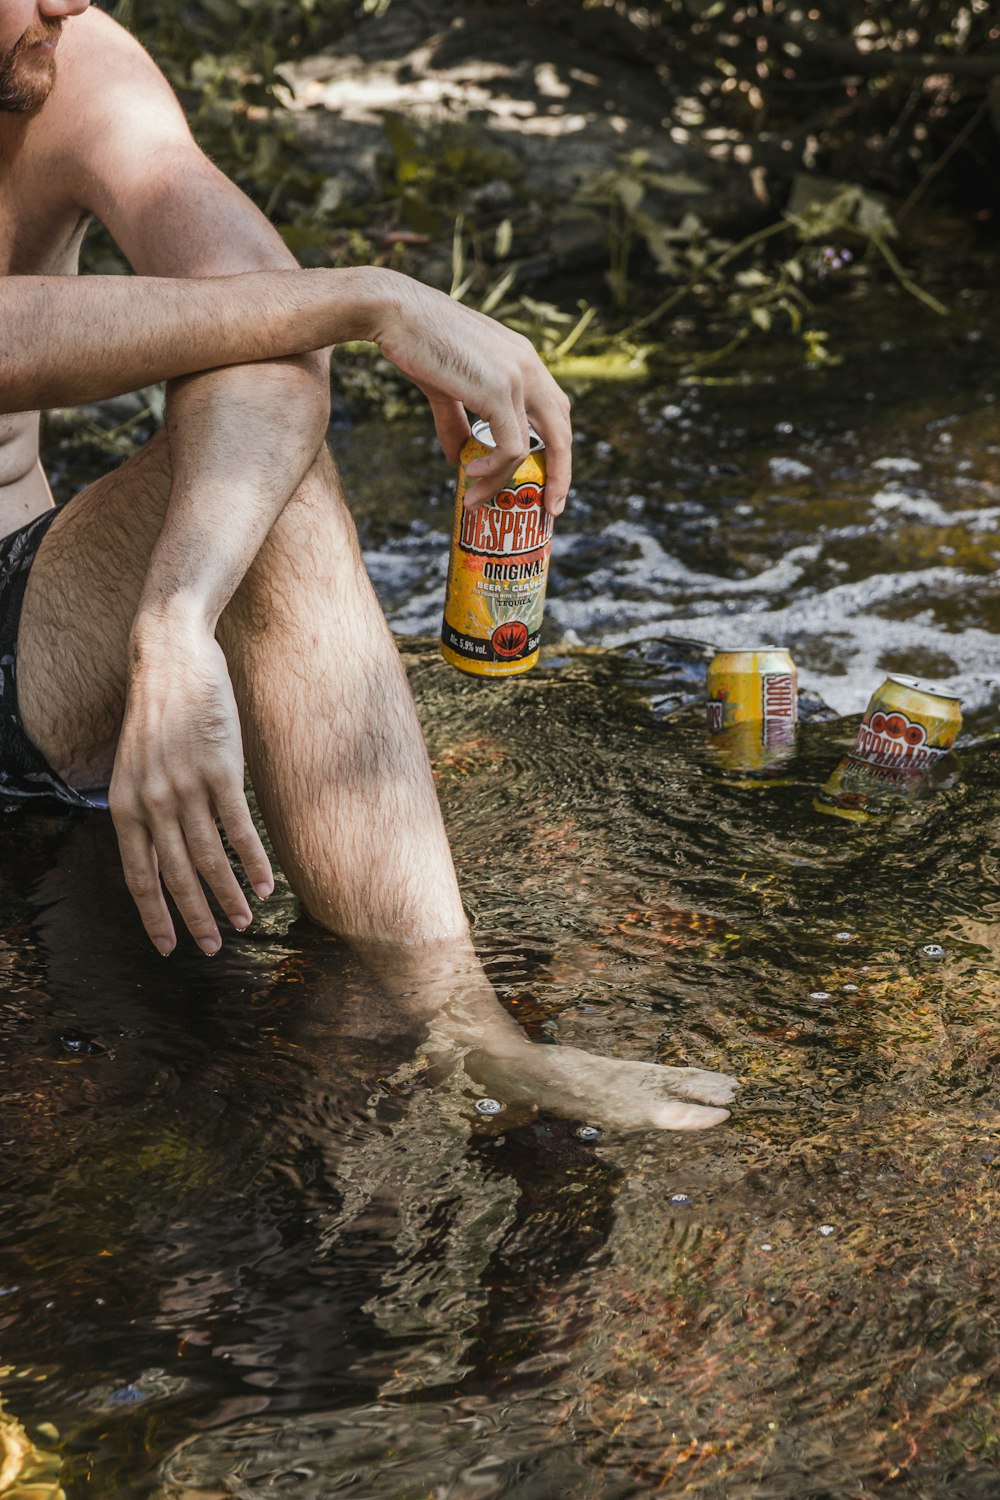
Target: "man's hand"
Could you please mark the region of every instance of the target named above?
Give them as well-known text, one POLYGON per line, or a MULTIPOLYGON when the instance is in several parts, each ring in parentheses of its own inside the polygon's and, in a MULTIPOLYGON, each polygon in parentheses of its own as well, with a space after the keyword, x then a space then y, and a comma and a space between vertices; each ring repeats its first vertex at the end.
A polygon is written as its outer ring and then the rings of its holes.
POLYGON ((438 436, 447 459, 455 463, 469 430, 465 407, 488 419, 496 445, 493 452, 469 465, 471 484, 464 500, 469 509, 488 502, 511 476, 530 448, 529 424, 545 442, 547 463, 546 508, 555 516, 563 510, 570 483, 572 435, 568 399, 543 364, 529 340, 492 319, 406 276, 395 274, 385 281, 385 299, 372 337, 386 357, 424 393, 432 407, 438 436))
POLYGON ((274 889, 270 865, 252 819, 244 792, 242 743, 238 715, 225 658, 216 640, 202 627, 193 625, 179 633, 175 625, 159 633, 145 630, 141 641, 133 640, 135 655, 124 722, 118 746, 109 797, 127 883, 150 939, 161 954, 168 954, 176 945, 175 928, 164 897, 163 886, 171 893, 184 922, 204 952, 211 955, 221 947, 220 934, 202 886, 203 879, 236 929, 243 930, 252 921, 249 906, 224 850, 216 821, 217 817, 255 892, 264 898, 274 889))

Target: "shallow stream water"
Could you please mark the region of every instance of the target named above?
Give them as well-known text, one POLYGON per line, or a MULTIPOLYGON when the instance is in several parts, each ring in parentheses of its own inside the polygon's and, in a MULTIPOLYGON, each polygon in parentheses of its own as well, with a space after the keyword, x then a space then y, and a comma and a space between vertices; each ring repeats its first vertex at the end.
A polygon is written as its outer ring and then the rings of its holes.
POLYGON ((729 1124, 701 1135, 578 1135, 579 1121, 476 1113, 476 1090, 455 1080, 435 1085, 411 1066, 421 1038, 374 1006, 371 981, 335 941, 303 921, 284 887, 212 963, 184 950, 165 963, 145 947, 124 891, 106 818, 8 817, 0 841, 0 1436, 23 1457, 22 1500, 60 1478, 68 1497, 180 1497, 597 1500, 665 1494, 744 1500, 871 1496, 988 1498, 998 1494, 1000 1374, 996 1083, 1000 1044, 1000 643, 995 585, 1000 463, 988 299, 971 297, 945 327, 890 308, 878 347, 843 335, 844 365, 816 372, 762 358, 735 380, 588 394, 578 402, 578 491, 556 534, 546 657, 525 679, 487 685, 451 671, 435 653, 451 495, 423 426, 337 433, 372 570, 404 646, 480 951, 503 1001, 539 1044, 569 1043, 620 1057, 726 1069, 744 1080, 729 1124), (963 695, 967 726, 951 783, 868 824, 822 816, 811 805, 886 669, 929 676, 963 695), (808 709, 794 757, 767 783, 731 775, 705 740, 703 696, 707 643, 750 644, 787 643, 799 663, 808 709))

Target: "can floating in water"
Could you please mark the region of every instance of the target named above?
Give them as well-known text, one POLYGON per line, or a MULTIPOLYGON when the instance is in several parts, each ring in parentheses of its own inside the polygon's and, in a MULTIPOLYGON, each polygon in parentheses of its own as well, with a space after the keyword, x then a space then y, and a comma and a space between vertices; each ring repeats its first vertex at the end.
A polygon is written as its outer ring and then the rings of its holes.
POLYGON ((747 778, 744 785, 765 785, 781 775, 794 753, 797 710, 797 673, 788 651, 771 646, 747 651, 717 652, 707 670, 707 715, 712 753, 723 775, 747 778))
POLYGON ((794 725, 797 717, 797 671, 788 650, 770 646, 752 650, 717 652, 710 663, 707 674, 708 726, 712 734, 746 722, 771 721, 788 726, 794 725))
POLYGON ((960 699, 922 685, 916 678, 891 674, 872 696, 858 732, 853 756, 870 764, 898 769, 923 770, 944 756, 952 747, 962 725, 960 699))
POLYGON ((531 451, 508 484, 489 504, 467 511, 463 500, 469 486, 468 465, 495 447, 488 422, 478 421, 461 453, 440 652, 449 663, 466 672, 482 676, 503 677, 528 671, 538 660, 553 520, 544 507, 545 457, 543 442, 533 433, 531 451))
POLYGON ((892 674, 873 695, 860 725, 854 748, 840 763, 812 802, 816 810, 859 821, 891 813, 900 802, 914 797, 926 782, 929 772, 947 756, 961 727, 960 700, 922 685, 917 679, 892 674))

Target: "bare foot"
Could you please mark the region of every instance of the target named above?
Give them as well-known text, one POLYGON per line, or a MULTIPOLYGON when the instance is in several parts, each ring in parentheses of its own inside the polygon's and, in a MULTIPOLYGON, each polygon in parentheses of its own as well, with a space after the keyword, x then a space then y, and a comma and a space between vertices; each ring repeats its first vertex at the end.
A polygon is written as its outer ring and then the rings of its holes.
POLYGON ((503 1105, 543 1111, 616 1130, 697 1130, 720 1124, 729 1117, 728 1105, 737 1089, 736 1080, 718 1072, 604 1058, 573 1047, 530 1043, 514 1018, 505 1011, 481 968, 469 941, 429 948, 365 947, 361 956, 382 981, 391 1011, 421 1018, 428 1027, 422 1054, 445 1077, 460 1063, 469 1077, 503 1105))
POLYGON ((739 1085, 731 1076, 695 1068, 680 1068, 600 1057, 572 1047, 525 1043, 490 1052, 478 1047, 465 1056, 465 1071, 502 1103, 524 1105, 618 1130, 698 1130, 720 1124, 730 1116, 724 1105, 731 1101, 739 1085))

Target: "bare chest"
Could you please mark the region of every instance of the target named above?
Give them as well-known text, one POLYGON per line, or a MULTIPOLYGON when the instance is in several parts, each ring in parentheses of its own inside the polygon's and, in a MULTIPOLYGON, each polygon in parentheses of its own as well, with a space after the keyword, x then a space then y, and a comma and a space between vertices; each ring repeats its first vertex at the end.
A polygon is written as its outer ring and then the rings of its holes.
MULTIPOLYGON (((87 222, 78 209, 60 194, 44 150, 33 149, 31 144, 4 134, 0 127, 0 277, 34 275, 73 275, 77 273, 80 248, 87 222)), ((0 414, 0 536, 49 502, 38 463, 38 418, 36 413, 0 414)))
POLYGON ((43 117, 25 121, 0 115, 0 275, 75 275, 86 220, 66 186, 67 166, 43 117))
POLYGON ((78 268, 79 253, 87 222, 77 211, 68 211, 41 193, 32 198, 16 190, 18 185, 5 180, 0 167, 0 275, 74 275, 78 268))

